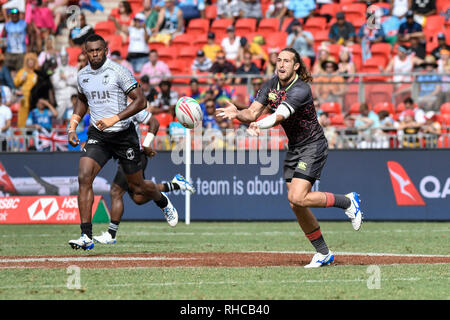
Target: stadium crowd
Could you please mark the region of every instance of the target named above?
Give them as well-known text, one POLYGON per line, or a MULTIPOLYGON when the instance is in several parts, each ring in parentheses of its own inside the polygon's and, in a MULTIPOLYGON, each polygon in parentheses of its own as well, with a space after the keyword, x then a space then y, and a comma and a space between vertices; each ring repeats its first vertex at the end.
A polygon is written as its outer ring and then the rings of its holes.
MULTIPOLYGON (((326 133, 331 148, 376 147, 447 147, 450 122, 450 5, 446 0, 396 0, 380 1, 332 0, 134 0, 117 2, 118 6, 109 12, 104 9, 105 1, 85 0, 1 0, 0 5, 0 31, 2 35, 0 58, 1 105, 0 110, 0 151, 13 150, 9 143, 14 137, 41 136, 46 143, 41 146, 33 144, 34 139, 26 139, 19 150, 55 150, 55 144, 61 150, 68 149, 64 139, 50 132, 64 132, 76 102, 77 72, 88 63, 82 49, 84 40, 93 32, 102 35, 108 43, 110 58, 128 68, 140 82, 149 103, 149 108, 161 125, 160 137, 167 134, 166 139, 177 135, 182 128, 176 121, 174 111, 179 96, 191 96, 199 102, 204 112, 203 128, 222 130, 245 128, 244 124, 219 120, 215 115, 215 109, 229 99, 239 108, 247 108, 264 81, 274 74, 277 54, 283 47, 291 47, 297 50, 314 77, 312 88, 319 121, 326 133), (105 20, 89 26, 85 15, 87 11, 105 15, 105 20), (71 24, 71 5, 80 6, 81 12, 75 24, 71 24), (69 33, 65 45, 57 47, 57 36, 69 33), (414 137, 395 144, 391 139, 392 135, 414 137), (423 134, 430 138, 423 142, 417 134, 423 134)), ((77 129, 81 141, 85 140, 89 119, 88 114, 77 129)))

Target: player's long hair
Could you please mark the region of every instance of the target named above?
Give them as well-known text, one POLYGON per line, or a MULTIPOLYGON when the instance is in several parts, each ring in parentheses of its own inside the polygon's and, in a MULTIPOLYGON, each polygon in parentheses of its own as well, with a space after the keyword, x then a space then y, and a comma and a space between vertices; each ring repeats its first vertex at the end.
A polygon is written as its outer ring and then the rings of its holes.
POLYGON ((308 83, 312 82, 313 79, 311 75, 308 71, 305 64, 301 58, 300 55, 295 49, 291 48, 284 48, 284 49, 280 51, 285 51, 290 52, 294 54, 294 64, 299 62, 300 66, 296 71, 299 76, 299 77, 303 82, 308 83))

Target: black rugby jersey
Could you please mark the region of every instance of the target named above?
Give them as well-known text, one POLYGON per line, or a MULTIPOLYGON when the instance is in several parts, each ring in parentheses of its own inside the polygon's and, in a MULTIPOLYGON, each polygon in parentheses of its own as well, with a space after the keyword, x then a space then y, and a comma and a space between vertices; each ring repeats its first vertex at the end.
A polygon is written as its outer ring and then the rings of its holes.
POLYGON ((321 139, 325 139, 323 130, 318 121, 314 105, 311 88, 308 84, 298 79, 293 81, 284 87, 279 84, 278 76, 274 76, 273 78, 264 83, 258 92, 255 100, 267 107, 271 113, 274 113, 280 104, 284 103, 296 111, 287 118, 281 124, 288 138, 290 147, 302 146, 321 139))

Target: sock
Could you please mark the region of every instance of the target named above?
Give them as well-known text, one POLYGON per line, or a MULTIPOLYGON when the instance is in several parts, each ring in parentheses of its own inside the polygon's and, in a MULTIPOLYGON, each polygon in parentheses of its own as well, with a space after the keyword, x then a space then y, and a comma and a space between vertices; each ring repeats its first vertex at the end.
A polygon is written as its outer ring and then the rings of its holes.
POLYGON ((92 239, 92 223, 82 223, 80 224, 81 232, 86 235, 91 239, 92 239))
POLYGON ((161 199, 159 200, 154 200, 154 201, 158 207, 162 209, 163 208, 164 208, 168 205, 168 201, 167 197, 162 194, 161 195, 161 199))
POLYGON ((349 208, 351 204, 351 200, 347 197, 344 195, 339 195, 326 192, 323 193, 326 195, 326 207, 335 207, 343 209, 345 209, 349 208))
POLYGON ((329 250, 321 233, 320 227, 309 233, 304 235, 306 235, 306 236, 310 241, 316 250, 318 252, 326 256, 329 252, 329 250))
POLYGON ((116 233, 118 229, 120 221, 110 221, 110 222, 109 226, 108 231, 111 235, 113 239, 116 237, 116 233))
POLYGON ((167 182, 163 184, 164 192, 171 192, 171 191, 180 189, 180 187, 177 183, 167 182))

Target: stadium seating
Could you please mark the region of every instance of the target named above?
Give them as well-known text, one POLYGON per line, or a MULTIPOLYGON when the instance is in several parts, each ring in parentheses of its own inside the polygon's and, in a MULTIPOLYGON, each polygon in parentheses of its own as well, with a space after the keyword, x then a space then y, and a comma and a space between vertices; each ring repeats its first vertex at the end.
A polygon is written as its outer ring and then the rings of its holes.
POLYGON ((276 18, 265 18, 261 20, 258 27, 257 32, 261 34, 265 34, 273 32, 278 32, 280 24, 280 20, 276 18))
POLYGON ((226 35, 226 31, 227 27, 233 24, 233 20, 231 19, 217 19, 213 21, 210 28, 210 31, 215 33, 216 37, 216 41, 220 33, 221 34, 226 35))
POLYGON ((215 4, 210 4, 212 5, 207 5, 205 8, 205 18, 209 20, 215 20, 217 17, 217 5, 215 4))
POLYGON ((394 106, 392 103, 388 102, 382 102, 374 105, 373 110, 375 113, 379 113, 380 111, 385 110, 389 112, 390 114, 394 114, 395 112, 394 106))
POLYGON ((173 48, 169 47, 159 48, 158 53, 159 59, 166 63, 176 58, 178 52, 173 48))
POLYGON ((336 102, 327 102, 322 104, 321 104, 320 108, 323 112, 327 112, 330 115, 336 114, 340 114, 342 109, 340 104, 336 102))
POLYGON ((350 21, 352 22, 357 19, 363 18, 364 19, 366 15, 366 5, 361 3, 346 3, 341 6, 341 10, 345 13, 345 17, 346 21, 350 21))
POLYGON ((326 27, 326 18, 324 17, 310 17, 306 22, 304 26, 304 30, 308 31, 314 34, 315 32, 324 30, 326 27))
POLYGON ((180 49, 190 46, 194 43, 196 36, 197 35, 186 33, 185 33, 175 37, 172 41, 170 47, 176 51, 180 52, 180 49))
POLYGON ((330 117, 330 124, 337 127, 343 127, 344 125, 344 114, 340 113, 342 114, 335 114, 331 116, 330 117))
POLYGON ((186 33, 192 35, 199 35, 208 33, 209 29, 209 20, 207 19, 197 18, 199 19, 194 19, 190 20, 188 26, 186 30, 186 33))
POLYGON ((100 21, 95 24, 94 29, 95 33, 96 33, 103 37, 107 37, 107 36, 115 34, 116 30, 115 22, 107 20, 109 21, 100 21))
POLYGON ((76 66, 78 62, 78 56, 82 53, 82 49, 79 47, 67 47, 66 49, 66 53, 67 51, 69 58, 69 62, 68 60, 69 65, 76 66))
POLYGON ((249 33, 252 33, 256 31, 256 26, 257 22, 256 19, 250 18, 241 18, 236 21, 235 26, 235 31, 236 35, 241 36, 245 36, 249 33))
POLYGON ((360 112, 360 103, 358 102, 353 103, 350 107, 349 112, 351 114, 359 114, 360 112))
POLYGON ((442 104, 440 108, 441 115, 442 114, 450 114, 450 102, 448 102, 443 104, 442 104))

